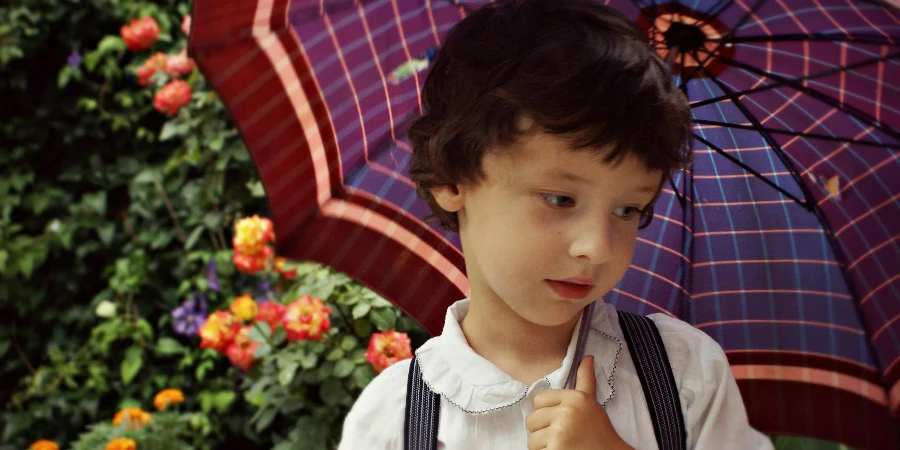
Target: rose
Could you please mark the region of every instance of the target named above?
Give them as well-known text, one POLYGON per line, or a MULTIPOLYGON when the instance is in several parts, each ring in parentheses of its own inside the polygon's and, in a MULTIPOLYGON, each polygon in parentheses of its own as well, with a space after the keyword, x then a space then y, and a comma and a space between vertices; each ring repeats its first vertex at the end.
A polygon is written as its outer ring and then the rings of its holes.
POLYGON ((366 355, 366 359, 378 374, 388 367, 403 359, 408 359, 412 357, 411 345, 409 337, 404 333, 393 330, 389 330, 381 333, 376 333, 371 336, 369 345, 366 355))
POLYGON ((230 311, 234 314, 234 316, 244 321, 251 321, 257 316, 258 310, 258 306, 249 293, 235 298, 231 303, 229 307, 230 311))
POLYGON ((323 304, 321 300, 317 298, 313 298, 307 295, 289 304, 285 307, 285 312, 282 320, 282 324, 285 329, 287 339, 293 341, 299 341, 308 339, 317 341, 321 340, 323 334, 330 329, 330 317, 331 309, 323 304))
POLYGON ((193 60, 187 56, 186 50, 182 50, 180 53, 173 55, 167 55, 165 62, 165 72, 173 77, 177 77, 189 74, 195 69, 195 64, 193 60))
POLYGON ((141 65, 136 71, 138 77, 138 81, 141 86, 148 86, 150 79, 157 71, 162 69, 166 62, 166 55, 161 52, 156 52, 141 65))
POLYGON ((235 235, 232 242, 235 252, 245 255, 254 255, 263 250, 266 245, 275 239, 272 221, 255 215, 254 216, 241 219, 235 224, 235 235))
POLYGON ((250 274, 256 273, 263 270, 267 267, 268 263, 273 256, 274 252, 271 247, 266 246, 255 254, 245 254, 238 251, 234 251, 232 261, 240 271, 250 274))
POLYGON ((150 47, 157 41, 160 31, 159 27, 155 20, 151 17, 146 17, 139 19, 134 19, 127 25, 123 25, 120 30, 121 36, 127 47, 132 51, 138 51, 146 49, 150 47))
POLYGON ((211 348, 223 354, 240 329, 240 323, 236 321, 230 312, 226 311, 218 311, 208 316, 203 325, 198 332, 201 337, 200 348, 211 348))
POLYGON ((226 350, 226 354, 234 365, 239 367, 245 371, 254 365, 258 360, 253 356, 260 343, 249 340, 249 333, 253 325, 249 325, 244 327, 240 330, 226 350))
POLYGON ((175 115, 179 110, 190 102, 192 91, 190 85, 182 80, 172 80, 156 92, 154 99, 154 107, 160 112, 164 112, 171 116, 175 115))
POLYGON ((273 332, 281 323, 285 309, 284 305, 271 301, 258 303, 258 311, 256 315, 256 322, 264 322, 268 324, 273 332))

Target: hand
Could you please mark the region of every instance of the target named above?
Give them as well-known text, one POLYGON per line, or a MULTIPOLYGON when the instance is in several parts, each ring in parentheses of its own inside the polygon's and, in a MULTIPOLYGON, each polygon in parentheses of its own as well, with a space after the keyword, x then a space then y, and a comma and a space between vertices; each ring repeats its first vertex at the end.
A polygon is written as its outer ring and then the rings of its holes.
POLYGON ((532 432, 527 441, 527 450, 617 450, 632 449, 616 433, 604 409, 596 400, 596 385, 593 356, 588 355, 582 360, 577 373, 575 389, 556 389, 543 392, 537 395, 534 402, 535 410, 526 419, 526 427, 532 432))

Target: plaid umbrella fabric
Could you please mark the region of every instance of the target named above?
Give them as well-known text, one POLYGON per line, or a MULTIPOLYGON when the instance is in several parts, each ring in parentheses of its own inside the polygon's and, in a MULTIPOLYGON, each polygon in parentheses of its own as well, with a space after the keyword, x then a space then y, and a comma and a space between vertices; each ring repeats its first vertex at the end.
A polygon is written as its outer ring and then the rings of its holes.
MULTIPOLYGON (((659 201, 652 225, 640 234, 633 263, 623 282, 604 299, 624 310, 646 314, 660 312, 683 319, 717 339, 725 349, 755 426, 766 432, 810 435, 868 448, 889 448, 900 405, 900 127, 900 16, 896 8, 870 0, 690 0, 675 2, 609 1, 647 32, 648 42, 672 65, 675 78, 690 99, 695 119, 693 149, 695 162, 690 171, 675 173, 659 201)), ((419 94, 431 56, 450 27, 482 2, 435 0, 195 0, 190 51, 233 115, 256 164, 268 196, 281 255, 324 262, 348 273, 387 297, 437 334, 446 307, 469 291, 457 236, 423 222, 428 207, 417 198, 407 172, 411 156, 405 127, 420 111, 419 94)))

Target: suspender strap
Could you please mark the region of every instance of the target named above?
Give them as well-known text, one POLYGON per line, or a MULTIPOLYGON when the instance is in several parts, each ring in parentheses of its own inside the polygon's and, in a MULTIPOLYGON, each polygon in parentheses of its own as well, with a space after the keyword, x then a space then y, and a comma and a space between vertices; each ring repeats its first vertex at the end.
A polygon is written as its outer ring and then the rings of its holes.
POLYGON ((408 379, 405 414, 404 437, 404 449, 409 450, 436 450, 439 423, 440 401, 440 395, 432 392, 424 382, 417 360, 414 356, 410 364, 408 379))
POLYGON ((657 442, 660 450, 687 450, 687 434, 678 391, 663 342, 658 330, 653 321, 645 317, 618 311, 619 321, 639 378, 651 417, 657 442))

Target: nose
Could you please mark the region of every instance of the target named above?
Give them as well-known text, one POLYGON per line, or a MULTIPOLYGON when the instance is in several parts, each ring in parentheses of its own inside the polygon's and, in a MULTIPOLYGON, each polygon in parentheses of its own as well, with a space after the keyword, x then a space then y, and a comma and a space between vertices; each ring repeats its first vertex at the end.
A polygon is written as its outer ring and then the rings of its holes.
POLYGON ((586 222, 576 231, 570 245, 570 256, 577 259, 586 259, 592 264, 597 265, 602 264, 610 260, 612 254, 614 234, 614 227, 608 218, 594 219, 586 222))

